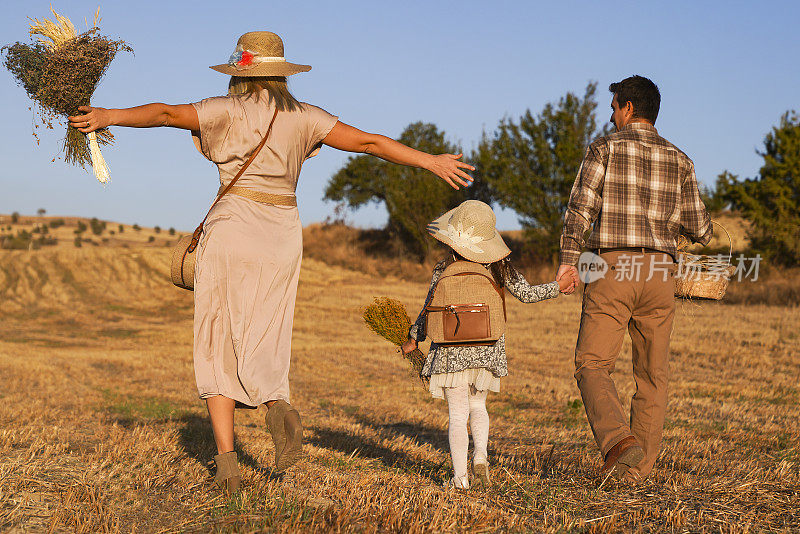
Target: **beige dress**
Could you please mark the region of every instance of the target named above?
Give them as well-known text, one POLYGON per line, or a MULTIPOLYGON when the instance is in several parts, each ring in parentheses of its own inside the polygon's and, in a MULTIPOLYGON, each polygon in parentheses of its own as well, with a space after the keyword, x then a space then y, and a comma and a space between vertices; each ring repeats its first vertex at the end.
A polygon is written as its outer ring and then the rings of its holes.
MULTIPOLYGON (((267 205, 228 193, 214 208, 206 222, 198 250, 195 275, 194 346, 194 367, 200 398, 222 395, 253 408, 269 400, 290 399, 288 376, 290 365, 292 325, 302 252, 302 230, 297 208, 267 205)), ((265 92, 257 99, 253 96, 230 96, 209 98, 193 104, 197 111, 200 125, 199 137, 195 131, 195 143, 203 155, 218 166, 221 185, 228 184, 264 136, 274 110, 265 92)), ((301 104, 302 109, 291 112, 279 112, 267 143, 236 184, 258 191, 293 195, 303 162, 318 152, 324 139, 338 119, 316 106, 301 104)))

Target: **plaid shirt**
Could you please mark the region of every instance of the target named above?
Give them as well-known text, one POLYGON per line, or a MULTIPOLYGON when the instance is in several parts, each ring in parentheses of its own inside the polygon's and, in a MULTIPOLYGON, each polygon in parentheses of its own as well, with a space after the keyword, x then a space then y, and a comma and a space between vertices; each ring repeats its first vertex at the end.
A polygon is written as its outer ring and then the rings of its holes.
POLYGON ((636 122, 627 125, 619 131, 597 139, 589 146, 573 186, 565 215, 564 227, 560 242, 561 251, 560 264, 575 265, 579 258, 587 229, 594 223, 592 232, 585 244, 588 249, 627 247, 645 247, 663 251, 676 258, 676 242, 679 235, 683 234, 694 242, 708 243, 712 235, 710 219, 699 193, 693 162, 680 150, 660 136, 653 125, 636 122))

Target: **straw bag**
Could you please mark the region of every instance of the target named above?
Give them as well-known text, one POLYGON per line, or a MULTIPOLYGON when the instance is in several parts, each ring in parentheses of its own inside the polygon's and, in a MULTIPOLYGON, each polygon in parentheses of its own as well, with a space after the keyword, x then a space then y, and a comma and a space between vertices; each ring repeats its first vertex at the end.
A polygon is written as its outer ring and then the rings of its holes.
POLYGON ((175 286, 192 291, 194 288, 194 279, 196 255, 196 250, 203 231, 204 224, 214 207, 225 194, 229 192, 266 143, 278 112, 276 108, 264 138, 228 185, 220 192, 212 204, 203 220, 192 234, 181 237, 173 249, 171 261, 171 280, 175 286))
POLYGON ((730 245, 727 257, 721 254, 716 256, 708 255, 694 255, 681 252, 678 272, 675 276, 676 285, 675 296, 683 298, 689 298, 721 300, 726 292, 731 276, 736 268, 731 265, 732 249, 732 239, 727 230, 719 223, 712 221, 712 223, 722 228, 729 240, 730 245))
POLYGON ((504 334, 506 323, 506 314, 504 288, 497 283, 489 270, 481 264, 467 261, 455 261, 445 268, 435 287, 430 303, 426 308, 426 332, 433 342, 441 345, 456 344, 468 345, 475 344, 493 344, 504 334))

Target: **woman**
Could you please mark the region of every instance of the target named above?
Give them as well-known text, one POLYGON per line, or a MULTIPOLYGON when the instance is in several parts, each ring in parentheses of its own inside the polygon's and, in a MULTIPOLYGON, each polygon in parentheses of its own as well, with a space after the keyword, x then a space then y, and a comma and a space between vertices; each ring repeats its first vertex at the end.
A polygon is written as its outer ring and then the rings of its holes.
POLYGON ((69 117, 70 124, 85 134, 106 126, 152 127, 168 126, 190 130, 200 152, 218 166, 222 186, 226 186, 265 137, 266 143, 231 191, 213 207, 205 224, 197 255, 195 275, 194 367, 200 397, 206 400, 218 452, 215 482, 226 492, 237 490, 241 480, 234 446, 234 407, 255 408, 264 403, 268 408, 266 422, 275 446, 276 468, 283 471, 302 456, 302 429, 298 412, 289 403, 288 379, 293 318, 302 249, 302 232, 294 195, 303 160, 315 155, 322 144, 350 152, 368 153, 394 163, 427 169, 456 189, 472 180, 463 170, 475 170, 452 154, 433 155, 417 151, 386 137, 360 131, 315 106, 298 102, 287 89, 286 76, 310 70, 310 66, 286 62, 281 37, 267 31, 242 34, 228 63, 210 68, 231 76, 228 96, 209 98, 193 104, 177 105, 153 104, 124 109, 82 107, 80 115, 69 117))

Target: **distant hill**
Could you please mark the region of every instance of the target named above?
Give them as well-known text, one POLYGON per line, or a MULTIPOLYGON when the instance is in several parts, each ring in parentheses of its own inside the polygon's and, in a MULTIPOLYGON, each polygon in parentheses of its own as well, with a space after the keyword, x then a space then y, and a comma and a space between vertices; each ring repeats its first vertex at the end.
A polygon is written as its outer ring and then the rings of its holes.
POLYGON ((35 216, 0 214, 0 248, 7 249, 27 250, 46 248, 74 248, 83 246, 96 247, 170 247, 182 234, 171 228, 165 229, 157 227, 143 227, 101 220, 94 218, 55 216, 35 216))
MULTIPOLYGON (((0 310, 22 313, 45 302, 53 306, 101 313, 100 309, 127 309, 134 294, 138 305, 154 310, 183 309, 191 304, 190 293, 173 288, 169 280, 170 246, 181 234, 145 227, 135 230, 133 225, 123 225, 123 231, 119 233, 119 224, 88 219, 79 217, 39 217, 21 216, 12 224, 9 215, 0 215, 2 246, 26 243, 19 235, 28 235, 27 246, 0 250, 0 310), (42 245, 37 242, 43 238, 55 244, 42 245), (75 238, 81 238, 81 247, 75 247, 75 238)), ((359 272, 359 276, 428 283, 432 265, 446 253, 443 247, 422 264, 400 250, 386 231, 353 228, 342 224, 312 224, 304 228, 304 272, 314 271, 313 279, 325 284, 335 277, 332 269, 359 272)), ((800 299, 799 270, 781 270, 765 265, 756 283, 732 281, 724 300, 728 304, 740 303, 796 306, 800 299)), ((526 261, 522 232, 501 232, 514 250, 513 261, 531 283, 544 283, 552 280, 555 270, 553 265, 526 261)), ((731 213, 714 217, 732 234, 734 257, 746 247, 746 223, 731 213)), ((709 250, 716 251, 727 249, 728 241, 718 228, 709 250)))
MULTIPOLYGON (((39 216, 0 214, 0 249, 29 250, 48 248, 107 247, 137 248, 142 247, 171 247, 184 233, 171 228, 145 227, 83 217, 65 216, 39 216)), ((304 228, 305 255, 319 260, 376 274, 397 274, 423 279, 430 271, 428 263, 437 259, 432 257, 422 265, 407 256, 384 230, 353 228, 343 224, 314 223, 304 228)), ((707 249, 722 251, 728 249, 731 241, 734 253, 746 250, 748 245, 747 234, 748 222, 738 215, 730 212, 722 212, 711 217, 728 231, 731 238, 730 242, 722 229, 715 224, 715 235, 707 249)), ((514 251, 513 259, 526 263, 526 248, 523 230, 500 232, 514 251)))
POLYGON ((719 225, 714 225, 714 237, 708 247, 715 249, 723 249, 729 247, 729 242, 725 232, 726 229, 729 234, 732 242, 732 249, 734 253, 744 251, 749 248, 749 242, 747 235, 750 225, 749 221, 745 220, 741 215, 727 211, 712 215, 712 221, 719 223, 725 229, 721 229, 719 225))

